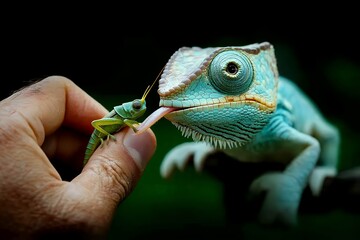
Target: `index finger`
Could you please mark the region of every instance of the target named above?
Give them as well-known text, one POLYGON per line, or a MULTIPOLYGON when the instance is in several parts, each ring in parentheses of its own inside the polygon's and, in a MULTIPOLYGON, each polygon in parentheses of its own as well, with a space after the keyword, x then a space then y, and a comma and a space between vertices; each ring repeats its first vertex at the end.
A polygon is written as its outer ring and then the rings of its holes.
POLYGON ((59 76, 52 76, 46 78, 23 89, 4 100, 10 107, 14 111, 21 114, 28 123, 39 146, 43 143, 45 136, 50 134, 57 130, 62 125, 70 127, 87 134, 91 133, 93 129, 91 125, 91 121, 102 117, 106 114, 107 110, 99 103, 69 79, 59 76))

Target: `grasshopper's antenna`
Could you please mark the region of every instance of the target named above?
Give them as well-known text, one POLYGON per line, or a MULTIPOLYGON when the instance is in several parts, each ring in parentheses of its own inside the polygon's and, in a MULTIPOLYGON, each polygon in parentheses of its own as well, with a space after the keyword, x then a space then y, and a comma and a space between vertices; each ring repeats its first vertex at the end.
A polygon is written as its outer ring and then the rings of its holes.
POLYGON ((148 85, 141 99, 142 104, 144 102, 146 97, 149 93, 152 88, 157 80, 158 80, 165 67, 165 65, 158 74, 157 76, 151 85, 148 85))

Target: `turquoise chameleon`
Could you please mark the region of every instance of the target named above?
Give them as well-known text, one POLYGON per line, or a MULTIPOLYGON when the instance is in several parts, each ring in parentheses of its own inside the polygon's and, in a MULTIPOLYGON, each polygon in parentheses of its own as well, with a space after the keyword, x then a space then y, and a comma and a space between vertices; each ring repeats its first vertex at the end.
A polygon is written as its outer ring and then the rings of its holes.
POLYGON ((319 195, 324 177, 337 174, 337 168, 340 138, 338 130, 326 120, 315 105, 294 83, 279 75, 273 45, 267 42, 243 46, 207 48, 182 47, 172 55, 165 67, 159 83, 160 108, 148 117, 138 128, 139 134, 164 116, 176 126, 185 137, 191 137, 195 142, 186 142, 177 146, 165 155, 160 171, 163 177, 167 178, 177 169, 185 168, 189 157, 193 155, 195 168, 201 171, 208 155, 220 151, 240 161, 279 161, 285 163, 287 168, 282 172, 269 172, 254 180, 248 190, 253 194, 259 194, 266 190, 267 194, 259 212, 259 222, 266 224, 280 223, 289 226, 297 224, 298 208, 304 188, 309 185, 314 195, 319 195))

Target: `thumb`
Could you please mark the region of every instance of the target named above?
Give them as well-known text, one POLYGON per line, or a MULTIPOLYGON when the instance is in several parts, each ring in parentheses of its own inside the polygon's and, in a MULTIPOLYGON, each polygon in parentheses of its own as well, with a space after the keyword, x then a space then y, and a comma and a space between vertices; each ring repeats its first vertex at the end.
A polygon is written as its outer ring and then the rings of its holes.
POLYGON ((140 178, 148 162, 154 153, 156 148, 156 138, 153 132, 149 129, 143 133, 135 135, 132 129, 126 128, 115 134, 116 141, 111 139, 104 141, 102 147, 98 147, 85 166, 81 174, 76 177, 72 182, 79 184, 93 193, 95 197, 103 203, 101 205, 114 204, 114 207, 130 193, 140 178))

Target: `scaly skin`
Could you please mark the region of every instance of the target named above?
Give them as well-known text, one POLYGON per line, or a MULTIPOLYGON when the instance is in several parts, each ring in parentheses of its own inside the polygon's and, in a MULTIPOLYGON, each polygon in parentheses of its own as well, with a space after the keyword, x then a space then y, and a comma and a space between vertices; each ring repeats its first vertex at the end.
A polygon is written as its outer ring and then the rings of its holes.
POLYGON ((253 195, 268 191, 259 214, 260 222, 270 224, 277 222, 290 226, 297 224, 297 212, 303 190, 309 183, 314 195, 319 194, 324 175, 335 175, 338 159, 339 137, 337 129, 327 122, 315 106, 298 87, 284 77, 279 77, 273 47, 269 42, 238 47, 200 48, 181 48, 171 57, 165 68, 159 83, 160 107, 174 107, 167 111, 165 117, 181 130, 186 137, 192 137, 195 142, 183 143, 171 150, 165 157, 161 166, 161 175, 166 178, 177 168, 183 169, 187 163, 188 157, 193 156, 196 169, 201 170, 208 155, 219 150, 241 161, 279 161, 285 163, 287 168, 282 172, 270 172, 253 181, 249 189, 253 195))

